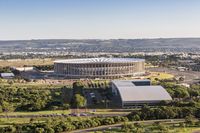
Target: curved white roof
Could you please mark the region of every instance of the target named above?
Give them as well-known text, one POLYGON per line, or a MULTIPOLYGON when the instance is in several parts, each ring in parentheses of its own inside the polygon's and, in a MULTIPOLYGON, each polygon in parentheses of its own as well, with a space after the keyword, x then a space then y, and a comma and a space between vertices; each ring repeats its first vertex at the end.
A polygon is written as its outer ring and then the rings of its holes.
POLYGON ((118 90, 121 97, 121 100, 124 102, 142 102, 147 101, 145 102, 152 101, 157 101, 168 100, 172 100, 172 99, 168 92, 161 86, 135 86, 133 82, 131 81, 115 80, 117 81, 112 81, 112 82, 118 90))
POLYGON ((119 63, 134 62, 138 62, 145 61, 144 59, 130 58, 81 58, 79 59, 74 59, 58 60, 53 62, 56 63, 119 63))

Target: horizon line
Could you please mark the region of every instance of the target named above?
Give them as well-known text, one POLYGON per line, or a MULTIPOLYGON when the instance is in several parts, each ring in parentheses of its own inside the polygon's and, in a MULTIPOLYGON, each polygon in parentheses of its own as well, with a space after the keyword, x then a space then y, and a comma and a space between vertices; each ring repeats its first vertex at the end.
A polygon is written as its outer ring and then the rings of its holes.
POLYGON ((5 39, 0 39, 0 41, 26 41, 41 40, 141 40, 145 39, 143 40, 147 39, 146 40, 150 39, 148 40, 153 39, 200 39, 200 35, 199 37, 152 37, 136 38, 104 38, 106 39, 100 38, 45 38, 29 39, 7 39, 3 40, 5 39))

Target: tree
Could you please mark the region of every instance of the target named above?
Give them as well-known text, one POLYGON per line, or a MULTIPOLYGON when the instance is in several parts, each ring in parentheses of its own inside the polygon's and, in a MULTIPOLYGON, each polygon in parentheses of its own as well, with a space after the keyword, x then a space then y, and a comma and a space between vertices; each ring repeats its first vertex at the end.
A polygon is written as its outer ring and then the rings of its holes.
POLYGON ((139 115, 137 114, 133 116, 133 120, 137 121, 141 120, 139 115))
POLYGON ((35 133, 44 133, 45 130, 42 128, 36 128, 35 131, 35 133))
POLYGON ((189 126, 190 125, 194 125, 195 121, 194 120, 195 117, 192 115, 188 115, 190 116, 186 116, 185 119, 185 123, 189 126))
POLYGON ((153 113, 153 111, 148 105, 144 105, 141 110, 141 114, 140 118, 144 120, 148 119, 152 119, 150 118, 154 117, 152 113, 153 113))
POLYGON ((80 108, 81 107, 85 107, 86 105, 86 99, 82 96, 79 94, 75 94, 73 102, 74 107, 80 108))
POLYGON ((187 90, 187 88, 183 87, 179 87, 181 86, 177 87, 178 88, 174 89, 174 94, 176 98, 186 98, 190 96, 187 90))
POLYGON ((14 110, 13 106, 9 103, 5 101, 3 101, 2 104, 2 108, 3 112, 10 112, 14 110))
POLYGON ((76 94, 82 94, 83 92, 83 87, 84 87, 82 83, 83 82, 74 82, 73 85, 73 93, 76 94))

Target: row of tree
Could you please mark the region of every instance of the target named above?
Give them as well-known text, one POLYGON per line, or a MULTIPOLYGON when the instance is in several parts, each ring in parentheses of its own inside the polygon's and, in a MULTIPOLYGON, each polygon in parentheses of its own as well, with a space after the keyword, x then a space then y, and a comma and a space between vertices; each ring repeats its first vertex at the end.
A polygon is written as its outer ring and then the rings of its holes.
POLYGON ((145 106, 139 110, 136 110, 131 113, 127 116, 129 119, 130 120, 148 120, 165 119, 171 119, 182 118, 186 118, 188 116, 193 116, 197 118, 200 118, 200 108, 190 107, 164 107, 160 106, 155 108, 150 108, 149 106, 145 106))
POLYGON ((74 120, 69 118, 65 119, 49 119, 49 120, 42 123, 34 123, 18 125, 15 125, 7 127, 0 128, 0 132, 3 133, 8 133, 6 132, 12 133, 16 132, 31 133, 57 133, 70 131, 79 129, 83 129, 88 128, 95 127, 103 125, 108 125, 123 122, 125 122, 129 120, 125 117, 117 116, 114 117, 108 117, 104 118, 96 117, 85 119, 74 120))

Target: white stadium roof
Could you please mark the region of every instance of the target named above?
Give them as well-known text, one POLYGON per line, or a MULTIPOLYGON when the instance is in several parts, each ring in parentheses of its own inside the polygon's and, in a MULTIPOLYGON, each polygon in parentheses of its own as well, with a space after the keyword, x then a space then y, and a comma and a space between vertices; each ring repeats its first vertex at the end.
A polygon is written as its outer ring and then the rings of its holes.
POLYGON ((136 62, 145 61, 144 59, 130 58, 81 58, 79 59, 74 59, 58 60, 54 61, 54 63, 73 63, 71 64, 76 63, 121 63, 136 62))
POLYGON ((112 81, 112 82, 118 90, 121 97, 122 102, 138 102, 157 101, 168 100, 172 100, 171 96, 168 93, 162 86, 135 86, 133 82, 133 81, 116 80, 112 81))

